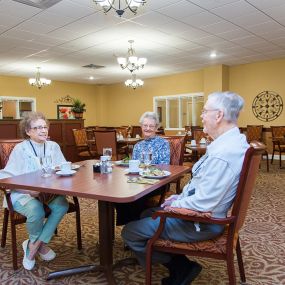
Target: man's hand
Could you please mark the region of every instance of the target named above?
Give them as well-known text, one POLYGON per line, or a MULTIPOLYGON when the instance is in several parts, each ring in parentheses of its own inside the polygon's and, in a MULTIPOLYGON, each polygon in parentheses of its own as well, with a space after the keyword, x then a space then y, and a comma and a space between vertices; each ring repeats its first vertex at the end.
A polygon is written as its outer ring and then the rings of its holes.
POLYGON ((176 195, 171 195, 170 197, 166 198, 163 204, 161 204, 161 207, 164 207, 171 206, 171 203, 176 200, 177 200, 177 199, 179 195, 175 194, 176 195))

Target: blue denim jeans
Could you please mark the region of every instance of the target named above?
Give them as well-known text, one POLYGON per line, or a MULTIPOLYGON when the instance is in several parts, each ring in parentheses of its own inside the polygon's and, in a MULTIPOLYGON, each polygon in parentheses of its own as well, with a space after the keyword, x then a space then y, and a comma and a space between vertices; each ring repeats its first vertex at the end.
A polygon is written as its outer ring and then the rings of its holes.
POLYGON ((14 205, 14 210, 21 214, 27 218, 26 225, 27 230, 29 234, 29 238, 31 242, 35 242, 39 240, 45 243, 49 243, 53 235, 55 230, 63 217, 66 213, 68 209, 68 203, 65 196, 57 196, 47 205, 51 209, 51 213, 45 222, 45 212, 42 204, 39 200, 35 198, 31 200, 23 206, 17 200, 14 205))

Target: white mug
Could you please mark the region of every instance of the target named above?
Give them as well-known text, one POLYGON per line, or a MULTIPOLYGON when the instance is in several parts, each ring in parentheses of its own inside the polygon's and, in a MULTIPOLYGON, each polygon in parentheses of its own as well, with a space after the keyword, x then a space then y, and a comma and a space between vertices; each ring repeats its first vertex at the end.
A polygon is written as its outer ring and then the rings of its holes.
POLYGON ((129 172, 134 173, 139 172, 139 170, 140 160, 129 160, 129 172))
POLYGON ((136 138, 139 139, 140 139, 140 135, 138 134, 136 134, 136 138))
POLYGON ((191 144, 192 146, 196 146, 196 141, 195 140, 191 140, 191 144))
POLYGON ((60 170, 63 172, 70 172, 71 170, 71 162, 68 161, 63 163, 60 165, 60 170))

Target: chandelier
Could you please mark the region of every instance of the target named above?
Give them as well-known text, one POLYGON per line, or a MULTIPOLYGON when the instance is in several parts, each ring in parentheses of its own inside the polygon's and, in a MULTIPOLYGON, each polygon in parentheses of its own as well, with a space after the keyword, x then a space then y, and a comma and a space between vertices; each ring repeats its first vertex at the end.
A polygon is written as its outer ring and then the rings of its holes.
POLYGON ((125 81, 125 85, 128 87, 130 87, 134 89, 134 90, 138 87, 142 87, 144 83, 145 82, 140 79, 138 79, 137 80, 136 75, 135 73, 132 73, 132 78, 125 81))
POLYGON ((124 14, 125 10, 129 9, 132 13, 136 15, 138 9, 140 5, 144 5, 146 2, 146 0, 100 0, 92 0, 96 3, 94 4, 98 4, 102 7, 105 14, 111 10, 112 9, 114 9, 118 15, 119 16, 121 17, 124 14), (124 2, 124 5, 121 3, 124 2), (115 3, 116 1, 116 5, 115 3))
POLYGON ((132 46, 132 44, 135 42, 132 40, 127 41, 130 43, 130 47, 128 50, 127 57, 118 57, 117 60, 122 69, 126 69, 127 67, 132 73, 134 70, 138 70, 143 68, 147 61, 147 59, 145 58, 139 58, 136 56, 135 55, 135 51, 132 46))
POLYGON ((37 71, 35 77, 36 78, 30 78, 29 80, 29 84, 33 86, 35 86, 39 89, 40 89, 44 86, 49 85, 51 84, 51 80, 45 78, 41 78, 40 75, 40 67, 37 67, 37 71))

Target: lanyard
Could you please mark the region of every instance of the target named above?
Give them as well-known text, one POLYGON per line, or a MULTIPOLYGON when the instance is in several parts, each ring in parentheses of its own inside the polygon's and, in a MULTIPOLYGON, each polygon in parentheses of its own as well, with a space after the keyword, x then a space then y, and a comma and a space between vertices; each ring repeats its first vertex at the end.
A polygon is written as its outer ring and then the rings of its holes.
MULTIPOLYGON (((31 146, 36 157, 38 157, 38 156, 34 147, 31 141, 29 139, 29 142, 31 146)), ((45 155, 45 142, 44 144, 44 157, 45 155)))

